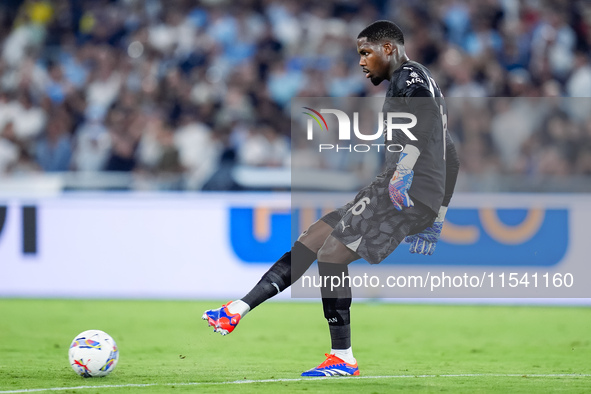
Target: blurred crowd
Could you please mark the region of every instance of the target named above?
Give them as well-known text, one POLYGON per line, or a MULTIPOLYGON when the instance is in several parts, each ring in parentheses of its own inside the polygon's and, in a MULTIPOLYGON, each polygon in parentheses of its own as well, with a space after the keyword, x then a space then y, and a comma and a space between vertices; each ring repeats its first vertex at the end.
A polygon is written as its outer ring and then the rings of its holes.
MULTIPOLYGON (((390 1, 368 0, 202 0, 3 0, 0 6, 0 177, 27 175, 32 173, 69 171, 85 173, 126 172, 147 180, 158 189, 215 190, 240 189, 229 171, 235 165, 288 168, 291 162, 290 100, 297 96, 384 96, 386 84, 374 87, 362 75, 355 44, 357 33, 374 20, 389 19, 399 24, 404 32, 408 57, 426 65, 448 98, 519 97, 548 97, 555 105, 528 119, 528 106, 516 109, 502 100, 479 106, 477 100, 463 100, 454 112, 450 108, 450 130, 457 143, 466 180, 488 174, 537 176, 568 175, 591 176, 591 109, 586 105, 591 95, 591 2, 583 0, 404 0, 390 1), (514 120, 527 125, 514 126, 514 120)), ((339 162, 325 163, 332 170, 343 170, 339 162)))

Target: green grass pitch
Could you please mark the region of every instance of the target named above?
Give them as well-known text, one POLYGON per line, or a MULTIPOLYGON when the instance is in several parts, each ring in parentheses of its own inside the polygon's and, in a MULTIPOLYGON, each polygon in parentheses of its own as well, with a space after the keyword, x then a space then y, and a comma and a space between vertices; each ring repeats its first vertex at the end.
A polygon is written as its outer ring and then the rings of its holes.
POLYGON ((331 346, 320 302, 270 302, 262 305, 245 318, 235 332, 225 338, 215 333, 200 318, 203 310, 219 306, 220 302, 152 301, 39 300, 0 299, 0 393, 30 389, 62 388, 56 392, 77 393, 277 392, 353 392, 357 393, 414 392, 559 392, 578 393, 591 392, 591 308, 585 307, 414 305, 354 301, 352 309, 353 348, 360 367, 361 378, 342 377, 325 379, 300 378, 300 372, 320 363, 331 346), (87 329, 102 329, 114 337, 120 349, 120 359, 116 369, 109 377, 85 379, 76 375, 68 364, 67 349, 74 336, 87 329))

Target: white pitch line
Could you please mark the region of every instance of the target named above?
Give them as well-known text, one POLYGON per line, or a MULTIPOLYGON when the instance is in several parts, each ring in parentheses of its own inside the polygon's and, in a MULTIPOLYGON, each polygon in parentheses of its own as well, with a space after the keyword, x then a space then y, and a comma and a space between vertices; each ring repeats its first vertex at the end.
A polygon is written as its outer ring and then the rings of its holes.
POLYGON ((591 377, 591 374, 444 374, 438 375, 432 374, 424 375, 400 375, 378 376, 324 377, 297 378, 250 380, 242 380, 222 382, 197 382, 163 383, 130 384, 110 385, 79 386, 27 389, 23 389, 0 391, 0 394, 41 392, 46 391, 56 391, 75 390, 105 388, 123 388, 165 386, 190 386, 213 385, 243 384, 262 383, 295 382, 323 380, 329 379, 342 382, 347 380, 364 379, 384 379, 417 378, 435 378, 458 377, 523 377, 532 378, 555 377, 591 377))

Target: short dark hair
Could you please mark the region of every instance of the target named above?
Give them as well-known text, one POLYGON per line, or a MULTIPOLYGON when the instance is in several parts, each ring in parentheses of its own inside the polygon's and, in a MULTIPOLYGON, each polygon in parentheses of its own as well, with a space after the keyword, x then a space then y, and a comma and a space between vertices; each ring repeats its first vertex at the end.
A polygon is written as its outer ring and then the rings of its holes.
POLYGON ((390 21, 384 20, 379 20, 369 25, 364 29, 360 32, 357 38, 361 38, 365 37, 370 42, 375 42, 380 41, 384 39, 390 39, 394 41, 399 44, 404 45, 404 36, 400 28, 394 23, 390 21))

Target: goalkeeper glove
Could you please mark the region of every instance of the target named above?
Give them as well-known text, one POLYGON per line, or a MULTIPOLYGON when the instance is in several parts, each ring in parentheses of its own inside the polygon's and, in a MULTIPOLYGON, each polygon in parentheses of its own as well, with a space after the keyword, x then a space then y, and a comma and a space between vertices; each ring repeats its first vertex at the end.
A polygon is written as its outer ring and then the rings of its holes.
POLYGON ((442 230, 445 216, 447 211, 447 207, 441 206, 437 217, 432 225, 424 230, 422 232, 405 238, 405 242, 410 243, 409 253, 416 253, 426 255, 432 255, 434 251, 442 230))
POLYGON ((420 154, 418 148, 412 145, 406 145, 400 155, 396 169, 389 183, 389 196, 396 209, 400 211, 404 208, 413 206, 414 204, 407 191, 410 189, 414 173, 413 168, 420 154))
POLYGON ((405 207, 410 207, 414 205, 408 193, 408 189, 410 188, 412 182, 414 171, 399 164, 392 178, 389 183, 389 193, 390 199, 394 205, 395 208, 400 211, 405 207))

